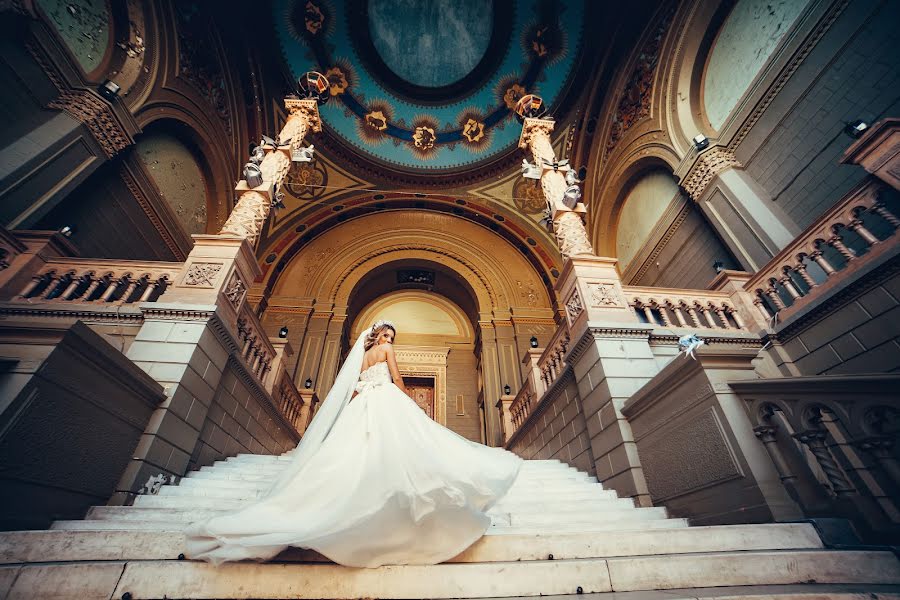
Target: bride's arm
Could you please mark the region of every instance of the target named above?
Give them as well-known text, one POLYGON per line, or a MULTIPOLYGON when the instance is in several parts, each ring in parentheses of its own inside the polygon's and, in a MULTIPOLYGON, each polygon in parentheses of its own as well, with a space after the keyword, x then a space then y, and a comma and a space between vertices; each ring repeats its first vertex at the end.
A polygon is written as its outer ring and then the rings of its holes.
POLYGON ((389 344, 384 344, 385 348, 386 358, 390 374, 395 385, 406 394, 410 395, 405 387, 403 380, 398 368, 394 352, 393 346, 389 344))

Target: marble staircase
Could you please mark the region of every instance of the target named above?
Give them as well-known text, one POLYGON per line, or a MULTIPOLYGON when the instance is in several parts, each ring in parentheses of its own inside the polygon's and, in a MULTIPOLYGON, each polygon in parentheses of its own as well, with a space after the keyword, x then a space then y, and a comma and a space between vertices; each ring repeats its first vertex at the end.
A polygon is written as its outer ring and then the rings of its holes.
POLYGON ((602 486, 596 479, 557 461, 527 461, 510 493, 490 511, 493 523, 486 535, 459 556, 441 565, 353 569, 336 565, 314 552, 291 549, 270 564, 238 563, 217 567, 180 559, 184 541, 182 530, 192 520, 240 507, 255 498, 291 459, 289 454, 280 457, 240 455, 190 473, 177 485, 163 486, 158 494, 138 497, 133 507, 97 506, 81 521, 56 521, 51 530, 0 533, 0 598, 65 597, 117 599, 162 598, 479 598, 577 594, 614 598, 625 592, 636 598, 794 598, 900 598, 900 563, 892 552, 875 550, 827 550, 810 524, 785 524, 691 527, 682 519, 669 518, 664 508, 639 508, 602 486))

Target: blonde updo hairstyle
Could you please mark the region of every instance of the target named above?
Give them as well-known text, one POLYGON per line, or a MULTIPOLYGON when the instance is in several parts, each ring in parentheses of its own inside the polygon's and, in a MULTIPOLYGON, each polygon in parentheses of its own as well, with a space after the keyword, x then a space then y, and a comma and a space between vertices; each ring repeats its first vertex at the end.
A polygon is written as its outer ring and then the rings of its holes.
POLYGON ((364 350, 367 351, 373 347, 376 343, 383 330, 388 329, 394 332, 395 337, 396 335, 396 328, 390 321, 379 320, 374 323, 369 333, 366 337, 364 343, 364 350))

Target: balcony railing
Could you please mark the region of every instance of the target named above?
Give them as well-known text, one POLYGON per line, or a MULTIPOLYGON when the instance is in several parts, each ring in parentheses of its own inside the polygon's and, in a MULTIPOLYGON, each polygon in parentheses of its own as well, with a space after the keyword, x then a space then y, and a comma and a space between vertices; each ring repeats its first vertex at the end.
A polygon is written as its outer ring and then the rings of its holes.
POLYGON ((536 408, 547 390, 552 386, 567 368, 565 357, 569 350, 570 336, 567 324, 563 323, 557 330, 537 361, 537 369, 529 369, 525 382, 518 392, 509 409, 512 422, 517 430, 521 427, 536 408), (538 373, 539 380, 535 380, 535 373, 538 373))
POLYGON ((821 295, 844 279, 845 272, 857 270, 897 243, 897 229, 900 225, 900 221, 891 207, 897 202, 897 192, 874 179, 869 179, 858 186, 796 238, 745 284, 745 289, 754 296, 754 303, 767 320, 783 319, 808 302, 808 298, 821 295))
POLYGON ((67 258, 57 258, 45 264, 18 295, 12 298, 12 302, 58 302, 100 304, 127 304, 143 302, 155 302, 164 294, 167 287, 182 267, 182 263, 111 260, 87 260, 67 258))
POLYGON ((887 539, 900 533, 900 462, 897 453, 900 429, 900 374, 877 375, 801 377, 734 382, 730 385, 744 401, 757 437, 765 447, 785 488, 808 516, 835 516, 849 518, 871 535, 887 539))
POLYGON ((623 288, 630 305, 639 321, 670 328, 727 330, 744 332, 748 331, 745 320, 730 300, 730 295, 725 292, 655 288, 630 286, 623 288))

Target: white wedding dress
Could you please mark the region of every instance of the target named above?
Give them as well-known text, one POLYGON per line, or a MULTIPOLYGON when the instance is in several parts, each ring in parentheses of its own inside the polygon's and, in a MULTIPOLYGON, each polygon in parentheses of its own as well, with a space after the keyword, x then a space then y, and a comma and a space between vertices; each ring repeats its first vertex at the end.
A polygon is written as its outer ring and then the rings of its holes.
MULTIPOLYGON (((275 484, 266 496, 243 509, 192 525, 187 532, 187 557, 216 563, 245 559, 268 560, 289 546, 313 549, 337 563, 357 567, 375 567, 387 564, 437 564, 457 555, 482 536, 492 521, 485 513, 512 485, 523 461, 510 452, 469 441, 430 419, 421 408, 392 382, 387 363, 381 361, 360 374, 354 388, 360 393, 336 412, 329 431, 312 427, 321 415, 317 413, 308 433, 322 438, 319 446, 313 438, 309 444, 314 450, 275 484)), ((319 412, 332 400, 331 393, 319 412)))

